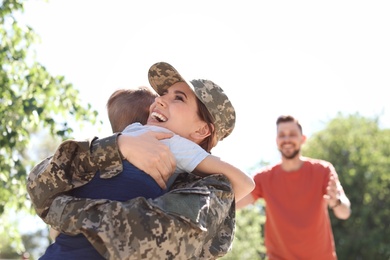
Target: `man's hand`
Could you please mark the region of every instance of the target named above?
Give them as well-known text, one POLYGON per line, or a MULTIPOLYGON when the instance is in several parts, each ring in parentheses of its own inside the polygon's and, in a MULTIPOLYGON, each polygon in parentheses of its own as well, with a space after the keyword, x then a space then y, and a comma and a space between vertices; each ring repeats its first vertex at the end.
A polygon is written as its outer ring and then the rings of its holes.
POLYGON ((350 217, 351 213, 351 204, 345 193, 337 175, 332 174, 330 177, 327 188, 327 194, 324 195, 324 197, 327 201, 328 202, 328 206, 333 210, 333 212, 337 218, 342 219, 347 219, 350 217))
POLYGON ((173 134, 169 133, 155 132, 151 131, 136 137, 121 135, 118 138, 118 146, 122 154, 128 161, 141 170, 142 170, 154 178, 161 188, 166 189, 166 183, 167 181, 174 171, 176 167, 176 162, 174 157, 167 146, 158 140, 164 139, 172 137, 173 134))
POLYGON ((328 202, 329 207, 331 207, 331 208, 335 206, 339 203, 341 192, 342 194, 343 190, 339 181, 337 175, 331 175, 328 183, 327 190, 327 194, 323 196, 328 202))

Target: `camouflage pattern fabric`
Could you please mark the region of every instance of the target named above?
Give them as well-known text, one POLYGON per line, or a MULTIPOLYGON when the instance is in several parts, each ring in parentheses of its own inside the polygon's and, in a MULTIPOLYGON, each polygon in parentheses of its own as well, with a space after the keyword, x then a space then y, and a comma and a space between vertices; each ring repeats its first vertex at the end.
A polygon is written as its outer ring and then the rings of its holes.
MULTIPOLYGON (((108 178, 117 175, 123 170, 119 151, 115 147, 117 134, 110 137, 101 139, 93 145, 88 141, 75 141, 71 140, 63 142, 56 151, 54 155, 47 158, 33 168, 28 178, 27 186, 27 190, 29 194, 37 213, 41 217, 46 215, 51 203, 56 195, 84 185, 92 179, 99 169, 103 178, 108 178)), ((96 140, 95 137, 92 141, 96 140)))
POLYGON ((230 182, 222 175, 213 175, 203 178, 190 174, 181 173, 172 186, 171 191, 156 199, 137 198, 126 202, 119 202, 102 199, 95 200, 75 198, 60 194, 84 184, 90 180, 98 169, 108 178, 122 172, 121 157, 116 145, 117 134, 104 139, 94 139, 91 146, 88 142, 67 141, 61 144, 53 156, 48 158, 35 167, 29 175, 27 188, 32 202, 39 216, 54 228, 70 235, 83 233, 98 251, 107 259, 215 259, 224 255, 230 250, 234 236, 235 220, 234 195, 230 182))
POLYGON ((149 82, 156 92, 161 95, 171 86, 178 82, 185 82, 194 92, 197 97, 207 108, 214 119, 214 125, 216 128, 217 137, 219 142, 229 135, 230 135, 234 128, 236 116, 234 107, 222 88, 210 80, 200 79, 195 79, 188 82, 183 78, 173 66, 165 62, 160 62, 151 66, 148 73, 149 82))

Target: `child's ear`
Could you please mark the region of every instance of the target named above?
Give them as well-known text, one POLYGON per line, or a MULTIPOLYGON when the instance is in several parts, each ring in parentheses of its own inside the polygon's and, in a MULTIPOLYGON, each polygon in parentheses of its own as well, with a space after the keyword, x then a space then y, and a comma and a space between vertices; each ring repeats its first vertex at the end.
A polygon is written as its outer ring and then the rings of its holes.
POLYGON ((209 126, 205 123, 197 129, 195 132, 191 134, 191 137, 195 140, 200 142, 212 134, 211 133, 209 126))

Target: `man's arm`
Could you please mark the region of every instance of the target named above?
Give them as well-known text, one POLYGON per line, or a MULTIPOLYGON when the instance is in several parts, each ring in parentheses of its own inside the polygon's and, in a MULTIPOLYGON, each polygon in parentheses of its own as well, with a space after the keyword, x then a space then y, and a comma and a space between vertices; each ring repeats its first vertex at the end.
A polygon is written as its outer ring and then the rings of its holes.
POLYGON ((329 179, 328 185, 326 189, 327 189, 327 194, 323 196, 328 202, 329 207, 332 209, 335 216, 340 219, 344 219, 344 220, 349 218, 351 214, 351 204, 343 189, 343 188, 338 178, 338 176, 333 167, 332 166, 333 170, 329 179))
POLYGON ((111 259, 147 259, 158 256, 163 258, 182 259, 214 259, 227 253, 232 243, 234 231, 234 195, 230 184, 226 177, 219 175, 212 175, 205 178, 197 179, 193 176, 184 174, 179 176, 176 182, 181 183, 174 190, 156 199, 137 198, 126 202, 119 202, 104 200, 77 199, 67 196, 61 196, 55 199, 46 218, 47 223, 67 234, 77 234, 81 231, 102 255, 111 259))

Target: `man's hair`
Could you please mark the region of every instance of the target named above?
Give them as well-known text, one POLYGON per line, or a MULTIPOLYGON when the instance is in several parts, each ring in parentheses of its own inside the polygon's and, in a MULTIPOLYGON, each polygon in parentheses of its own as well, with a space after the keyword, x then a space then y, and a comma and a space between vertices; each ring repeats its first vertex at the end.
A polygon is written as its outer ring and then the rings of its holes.
POLYGON ((300 130, 301 134, 303 133, 302 127, 298 120, 293 117, 294 116, 288 115, 283 115, 279 116, 276 122, 277 127, 280 123, 293 122, 297 124, 300 130))
POLYGON ((154 93, 146 87, 140 87, 137 89, 120 89, 115 91, 110 97, 107 103, 107 110, 109 119, 113 132, 122 132, 128 125, 133 123, 138 122, 144 125, 147 121, 149 114, 149 107, 154 101, 157 96, 158 95, 154 93))

